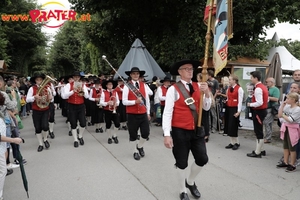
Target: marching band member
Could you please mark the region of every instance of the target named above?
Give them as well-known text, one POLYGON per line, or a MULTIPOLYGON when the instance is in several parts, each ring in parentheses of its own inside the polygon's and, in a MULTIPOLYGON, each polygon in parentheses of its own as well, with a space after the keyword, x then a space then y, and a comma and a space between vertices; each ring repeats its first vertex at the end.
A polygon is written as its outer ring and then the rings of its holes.
MULTIPOLYGON (((91 123, 92 109, 92 102, 88 99, 84 99, 85 108, 86 112, 85 113, 87 124, 88 126, 92 126, 93 124, 91 123)), ((90 80, 91 76, 89 76, 89 78, 82 77, 81 80, 81 81, 86 87, 89 95, 90 91, 90 90, 93 85, 93 83, 91 79, 90 80)))
POLYGON ((49 116, 49 104, 53 97, 52 97, 50 88, 46 85, 42 85, 45 78, 45 75, 41 73, 36 72, 32 78, 31 77, 31 82, 35 83, 36 84, 29 88, 26 99, 27 104, 28 103, 32 103, 32 114, 33 122, 35 129, 35 133, 37 137, 39 144, 37 151, 40 152, 43 150, 43 141, 45 146, 46 150, 47 149, 51 146, 50 145, 47 139, 49 128, 48 118, 49 116), (45 106, 40 106, 43 105, 45 106))
POLYGON ((50 82, 49 84, 50 84, 49 88, 53 97, 53 98, 50 103, 49 106, 49 132, 50 138, 54 139, 55 137, 53 130, 54 126, 55 118, 54 120, 55 114, 54 98, 57 94, 54 87, 53 83, 50 82))
POLYGON ((126 126, 127 120, 126 107, 124 105, 122 101, 122 95, 124 86, 124 82, 123 81, 119 76, 117 80, 118 84, 116 88, 115 89, 115 90, 118 94, 119 100, 120 101, 119 105, 117 109, 117 113, 119 114, 120 118, 121 127, 119 127, 125 130, 127 130, 127 124, 126 126))
POLYGON ((166 102, 163 117, 164 145, 172 150, 175 160, 175 167, 177 168, 180 187, 180 200, 189 200, 186 189, 187 187, 193 196, 198 199, 201 195, 197 188, 195 181, 196 176, 199 174, 202 168, 208 161, 208 157, 206 152, 205 135, 204 131, 195 130, 197 125, 195 124, 197 120, 192 113, 194 113, 193 109, 198 114, 200 99, 200 91, 204 92, 203 105, 203 110, 209 110, 211 105, 211 99, 209 95, 209 90, 206 82, 196 83, 191 80, 193 76, 193 70, 197 68, 200 64, 200 61, 182 60, 172 65, 170 72, 173 75, 180 75, 181 80, 169 88, 166 95, 166 102), (189 174, 186 173, 188 165, 188 158, 190 150, 194 158, 189 174), (172 128, 172 134, 170 132, 172 128))
POLYGON ((170 81, 171 81, 169 77, 165 76, 163 80, 160 80, 160 83, 164 84, 163 85, 159 87, 158 87, 157 91, 158 93, 158 97, 160 101, 161 111, 161 115, 163 115, 163 112, 165 107, 165 103, 166 95, 167 91, 171 84, 170 81))
POLYGON ((116 87, 117 83, 111 79, 110 80, 104 81, 102 85, 103 90, 100 99, 100 105, 104 107, 104 112, 106 127, 106 131, 108 135, 108 144, 109 144, 113 143, 112 142, 113 139, 114 143, 118 144, 117 132, 120 126, 119 116, 116 112, 117 107, 119 104, 119 100, 117 92, 112 89, 116 87), (115 130, 115 131, 112 135, 111 133, 111 129, 112 122, 114 122, 115 130))
POLYGON ((101 89, 100 79, 96 79, 94 82, 94 86, 90 91, 90 93, 89 100, 93 102, 92 109, 93 111, 91 120, 93 124, 95 124, 96 129, 95 132, 98 133, 103 133, 103 129, 102 127, 104 122, 103 113, 104 113, 103 110, 102 106, 98 105, 100 104, 100 97, 102 93, 102 87, 101 89))
POLYGON ((89 96, 86 86, 81 82, 80 81, 81 76, 79 71, 77 71, 73 73, 73 77, 74 81, 70 83, 67 84, 64 88, 64 90, 62 98, 67 99, 68 99, 68 103, 69 107, 68 116, 71 126, 72 133, 74 140, 74 146, 76 149, 79 145, 78 146, 78 141, 79 139, 80 145, 84 145, 83 134, 86 126, 85 109, 84 98, 88 98, 89 96), (77 138, 77 136, 77 121, 79 121, 79 133, 77 138))
POLYGON ((145 71, 141 71, 138 67, 134 67, 129 71, 124 71, 131 79, 126 86, 124 86, 122 99, 123 103, 126 107, 127 116, 128 124, 128 129, 130 137, 129 138, 131 144, 133 148, 133 156, 135 160, 140 160, 140 156, 144 158, 145 154, 143 146, 148 137, 150 133, 149 123, 150 117, 150 106, 149 95, 146 89, 146 83, 139 81, 139 76, 143 76, 145 73, 145 71), (141 138, 137 145, 137 132, 140 127, 141 134, 141 138))

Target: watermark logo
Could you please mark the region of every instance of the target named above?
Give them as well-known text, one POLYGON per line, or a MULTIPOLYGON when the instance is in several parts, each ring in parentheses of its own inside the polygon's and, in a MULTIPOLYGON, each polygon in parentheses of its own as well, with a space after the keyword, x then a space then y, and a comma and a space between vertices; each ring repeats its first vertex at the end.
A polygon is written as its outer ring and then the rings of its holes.
POLYGON ((75 21, 82 22, 91 21, 91 15, 88 13, 79 15, 76 11, 68 9, 66 6, 59 2, 54 1, 50 1, 42 5, 40 10, 36 9, 34 10, 30 10, 28 14, 2 14, 1 17, 2 21, 30 21, 33 23, 43 23, 43 25, 49 28, 58 28, 62 26, 66 21, 75 21))

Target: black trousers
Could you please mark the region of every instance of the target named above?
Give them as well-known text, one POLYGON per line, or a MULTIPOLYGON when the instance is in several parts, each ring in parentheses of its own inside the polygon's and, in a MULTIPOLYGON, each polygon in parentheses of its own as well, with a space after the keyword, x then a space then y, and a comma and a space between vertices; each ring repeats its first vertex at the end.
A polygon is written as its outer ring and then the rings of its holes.
POLYGON ((119 114, 120 118, 120 122, 125 122, 127 121, 126 106, 123 105, 122 100, 120 100, 119 106, 117 108, 117 113, 119 114))
POLYGON ((239 117, 237 117, 237 118, 233 115, 238 112, 237 111, 238 108, 236 107, 226 107, 225 116, 225 122, 224 133, 231 137, 238 137, 238 133, 239 117))
POLYGON ((53 102, 52 101, 49 105, 49 121, 50 123, 54 123, 55 119, 54 120, 55 116, 55 107, 53 102))
POLYGON ((258 110, 252 109, 252 117, 254 129, 254 131, 256 135, 257 139, 262 139, 264 138, 263 129, 263 122, 267 114, 267 109, 262 109, 258 110))
POLYGON ((106 129, 110 129, 112 124, 113 121, 115 126, 117 128, 121 127, 120 126, 120 123, 118 114, 108 110, 104 110, 105 121, 106 125, 106 129))
POLYGON ((35 129, 35 133, 39 134, 40 133, 43 131, 48 131, 49 129, 49 125, 48 121, 49 117, 49 109, 44 111, 33 110, 32 112, 32 116, 33 122, 35 129))
POLYGON ((80 127, 85 127, 86 125, 85 108, 85 104, 71 104, 69 103, 68 119, 71 125, 71 129, 76 129, 77 125, 77 121, 79 121, 80 125, 80 127))
POLYGON ((172 151, 176 161, 175 166, 181 169, 185 169, 188 165, 188 158, 190 151, 191 151, 195 160, 195 163, 199 166, 203 166, 208 162, 208 158, 206 148, 206 144, 204 138, 205 137, 197 137, 194 130, 187 130, 180 128, 172 127, 172 133, 171 133, 173 141, 173 146, 174 144, 172 151))
POLYGON ((143 139, 147 139, 149 137, 150 131, 149 123, 147 113, 143 114, 128 114, 127 117, 128 122, 129 140, 131 141, 135 141, 137 138, 137 134, 139 128, 141 132, 141 136, 143 139))
POLYGON ((91 123, 94 124, 103 123, 104 121, 104 112, 103 108, 99 108, 99 107, 96 102, 93 102, 92 109, 91 123))

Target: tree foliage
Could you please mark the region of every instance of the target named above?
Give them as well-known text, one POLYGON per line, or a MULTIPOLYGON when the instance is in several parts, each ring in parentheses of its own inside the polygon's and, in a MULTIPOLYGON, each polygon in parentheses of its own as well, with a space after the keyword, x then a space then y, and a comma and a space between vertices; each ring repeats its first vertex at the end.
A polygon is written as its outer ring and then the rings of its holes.
MULTIPOLYGON (((41 32, 41 25, 33 23, 29 21, 3 21, 2 19, 1 23, 0 36, 0 40, 1 50, 0 56, 7 60, 10 69, 16 70, 22 74, 26 74, 28 71, 28 67, 33 65, 32 64, 37 61, 31 60, 39 53, 40 47, 46 47, 46 39, 45 35, 41 32)), ((7 14, 28 14, 29 11, 37 7, 36 1, 26 0, 4 0, 4 1, 0 8, 0 15, 7 14)), ((44 65, 46 64, 45 55, 40 55, 39 63, 44 65)))

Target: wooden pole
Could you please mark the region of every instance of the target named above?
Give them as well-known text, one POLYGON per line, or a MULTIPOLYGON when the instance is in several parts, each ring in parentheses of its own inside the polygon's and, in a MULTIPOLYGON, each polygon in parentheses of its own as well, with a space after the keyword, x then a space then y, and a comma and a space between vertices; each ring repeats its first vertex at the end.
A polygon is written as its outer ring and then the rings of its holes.
MULTIPOLYGON (((202 82, 206 82, 207 80, 207 72, 208 64, 209 52, 209 48, 211 37, 211 31, 212 15, 214 0, 211 0, 210 5, 208 20, 207 26, 207 30, 205 40, 206 38, 205 51, 204 62, 202 68, 202 73, 201 71, 202 77, 202 82)), ((202 115, 202 110, 203 98, 204 94, 205 93, 201 92, 200 97, 199 111, 198 120, 198 124, 197 122, 198 127, 201 127, 202 115)))

